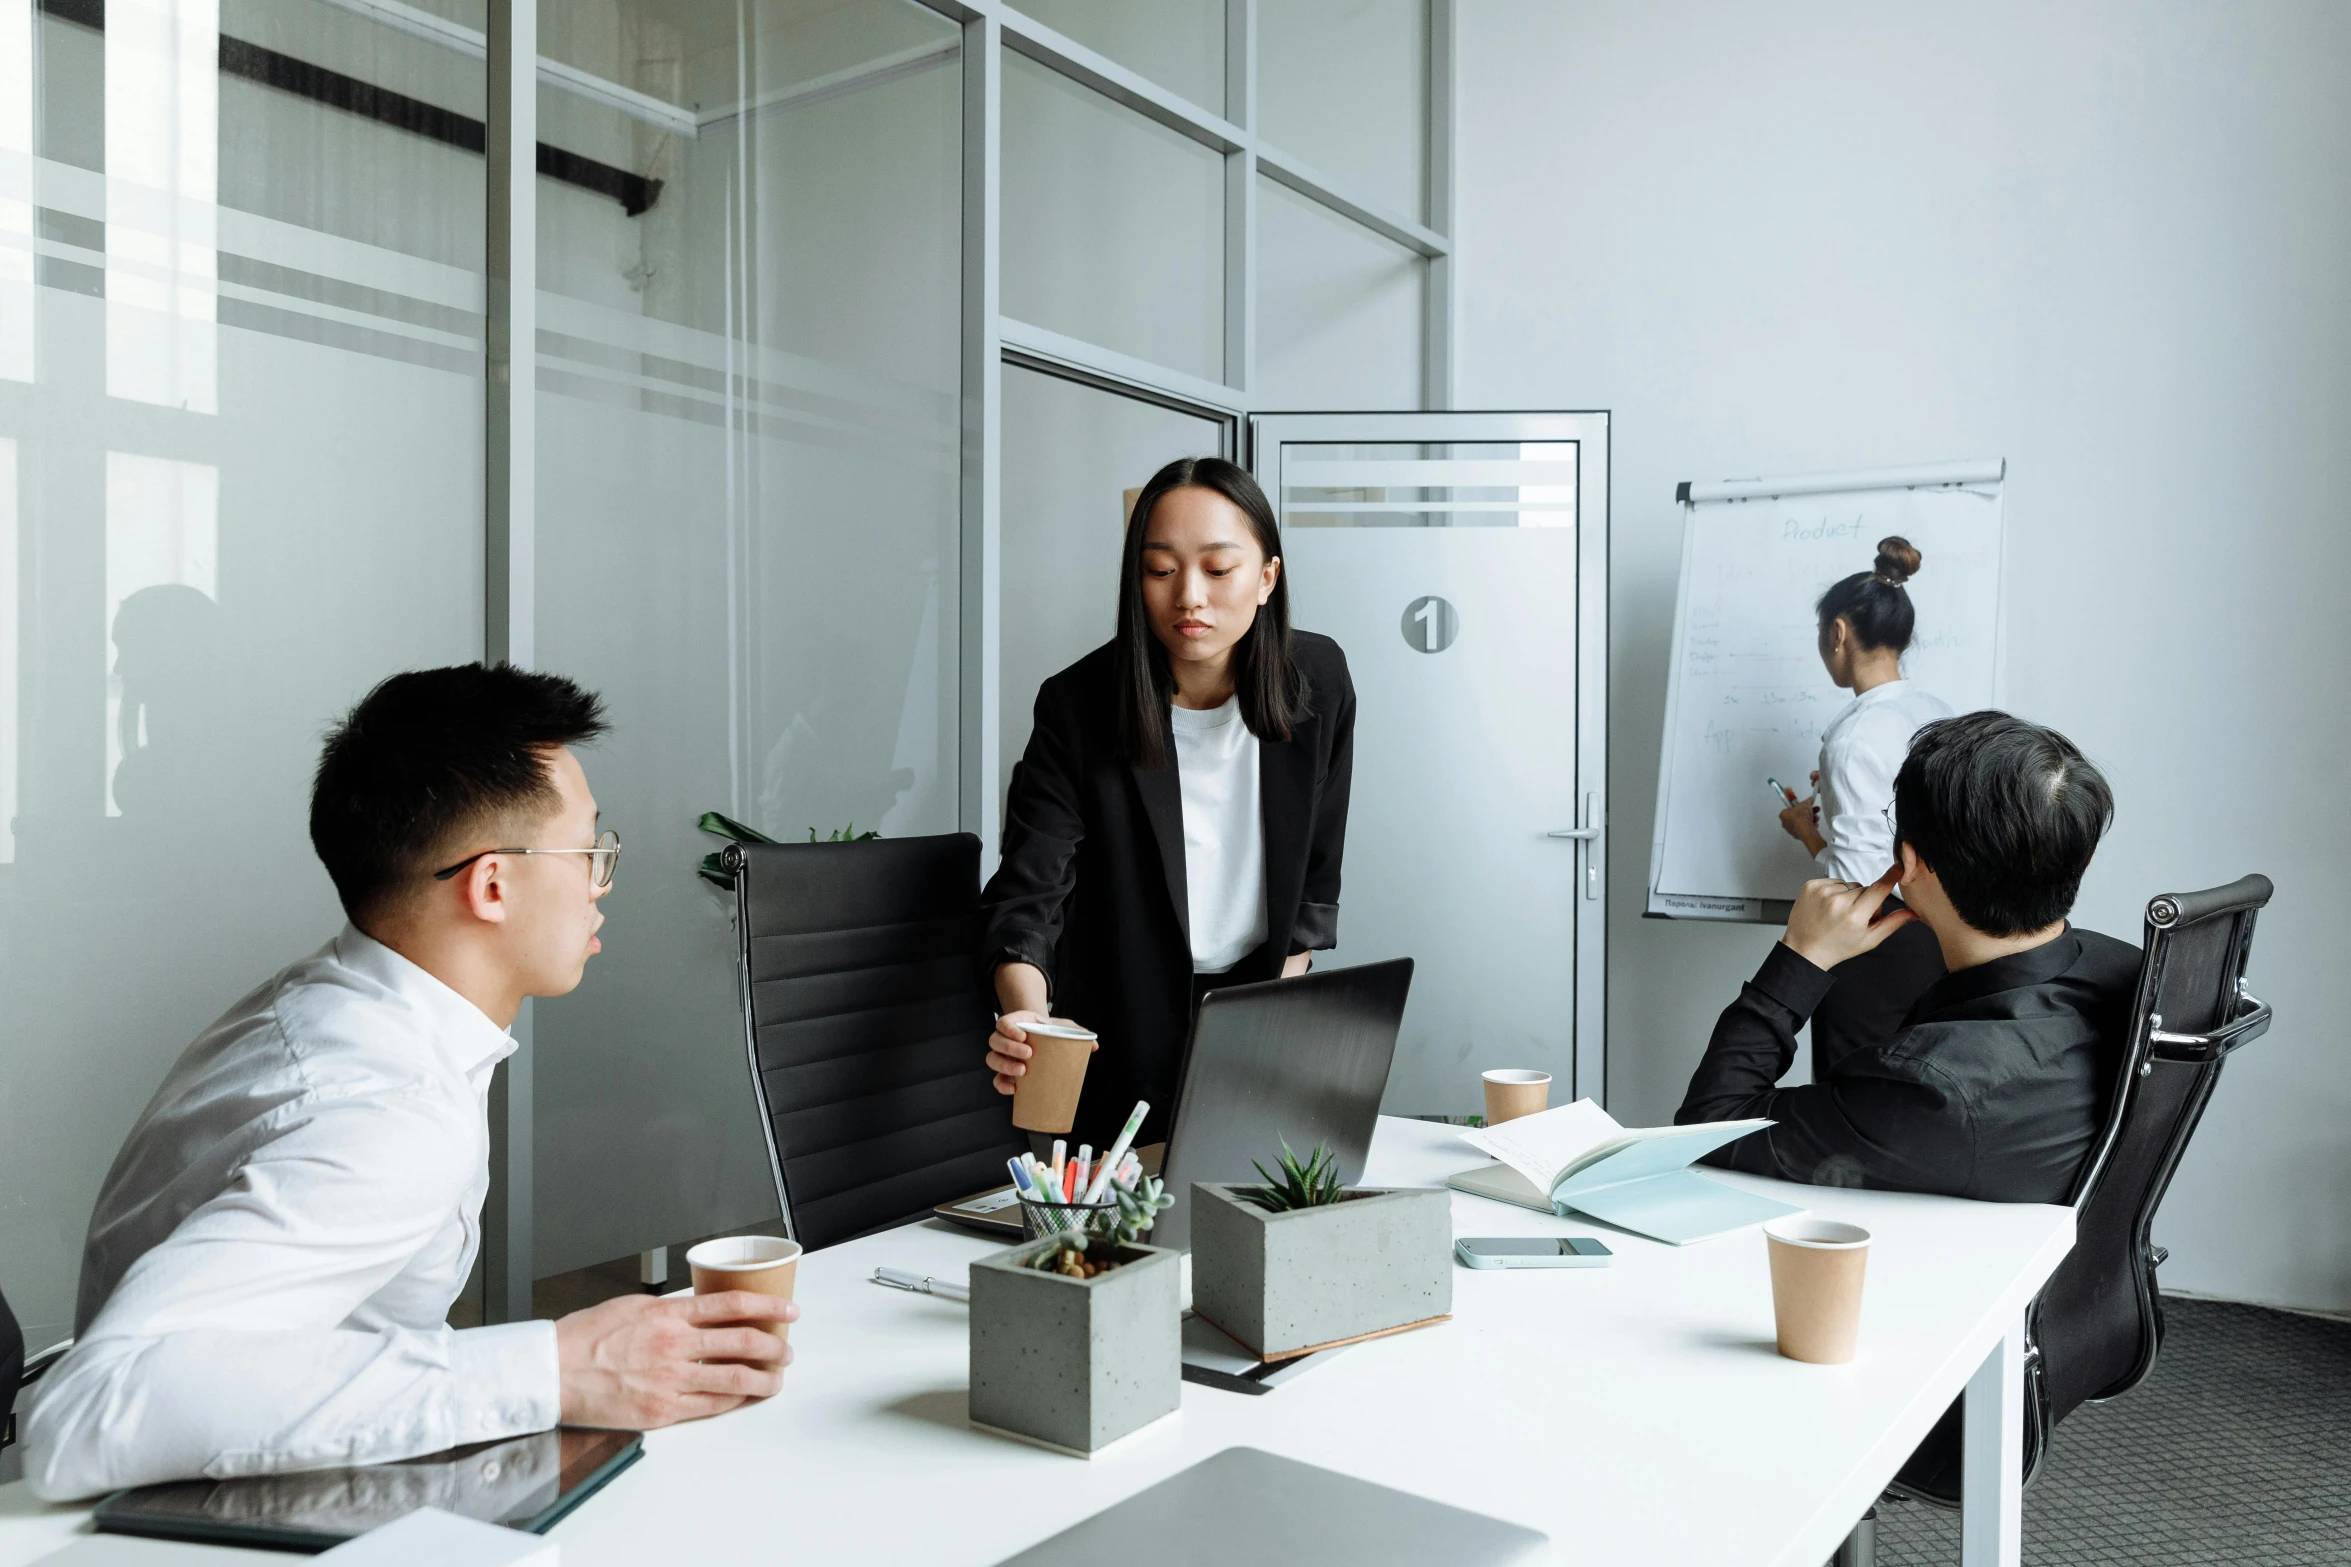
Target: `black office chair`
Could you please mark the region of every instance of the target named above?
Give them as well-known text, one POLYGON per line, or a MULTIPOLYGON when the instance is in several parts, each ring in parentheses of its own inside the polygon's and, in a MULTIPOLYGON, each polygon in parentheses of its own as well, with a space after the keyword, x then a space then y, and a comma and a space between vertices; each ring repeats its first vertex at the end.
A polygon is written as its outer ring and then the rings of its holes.
MULTIPOLYGON (((2273 894, 2268 878, 2252 874, 2228 886, 2152 899, 2147 907, 2142 964, 2104 1127, 2070 1198, 2077 1217, 2075 1245, 2028 1310, 2025 1341, 2025 1478, 2035 1477, 2055 1425, 2083 1403, 2116 1397, 2136 1386, 2151 1371, 2164 1329, 2156 1271, 2167 1255, 2149 1240, 2153 1218, 2231 1052, 2269 1029, 2272 1009, 2249 994, 2245 979, 2256 915, 2273 894)), ((1896 1493, 1955 1508, 1960 1499, 1962 1403, 1955 1403, 1897 1477, 1896 1493)))
POLYGON ((979 972, 978 839, 960 835, 806 844, 729 844, 721 857, 736 886, 740 983, 751 1074, 787 1234, 812 1250, 894 1225, 1004 1180, 1005 1161, 1029 1146, 1010 1124, 1010 1100, 995 1093, 983 1056, 992 1021, 979 972))
POLYGON ((72 1345, 70 1338, 29 1356, 25 1354, 21 1329, 4 1296, 0 1294, 0 1451, 15 1444, 17 1437, 17 1421, 13 1406, 19 1391, 32 1385, 51 1369, 72 1345))

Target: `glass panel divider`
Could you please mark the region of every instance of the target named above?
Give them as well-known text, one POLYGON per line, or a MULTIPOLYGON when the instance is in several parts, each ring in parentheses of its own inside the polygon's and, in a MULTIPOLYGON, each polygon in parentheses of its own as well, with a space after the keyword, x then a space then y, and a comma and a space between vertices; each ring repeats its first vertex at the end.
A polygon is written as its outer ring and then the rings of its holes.
POLYGON ((1003 27, 996 15, 964 22, 963 78, 962 339, 963 415, 962 445, 960 739, 958 750, 959 821, 980 838, 983 876, 993 872, 998 848, 1000 803, 996 786, 1000 740, 1002 355, 1001 250, 1003 27))
MULTIPOLYGON (((489 0, 485 263, 486 267, 484 658, 528 667, 534 661, 535 551, 537 213, 537 0, 489 0)), ((526 1001, 512 1029, 518 1048, 494 1073, 491 1097, 490 1187, 483 1213, 484 1321, 496 1323, 530 1319, 533 1276, 532 1187, 533 1112, 530 1002, 526 1001)))

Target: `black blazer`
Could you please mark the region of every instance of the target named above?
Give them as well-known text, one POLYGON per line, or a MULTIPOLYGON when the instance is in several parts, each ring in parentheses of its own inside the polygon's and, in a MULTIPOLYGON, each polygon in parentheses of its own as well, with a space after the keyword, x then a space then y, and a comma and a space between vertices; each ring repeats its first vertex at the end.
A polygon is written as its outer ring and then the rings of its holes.
MULTIPOLYGON (((1107 643, 1044 683, 1036 701, 1033 734, 1011 780, 1003 825, 1001 865, 982 893, 987 981, 1004 961, 1025 961, 1045 972, 1057 1014, 1074 1018, 1100 1034, 1070 1140, 1103 1147, 1113 1140, 1139 1097, 1153 1105, 1137 1143, 1162 1141, 1170 1125, 1194 1000, 1180 787, 1176 766, 1143 770, 1118 757, 1114 649, 1107 643)), ((1293 631, 1294 657, 1307 682, 1307 712, 1287 742, 1261 741, 1259 766, 1269 940, 1219 981, 1236 984, 1277 977, 1288 955, 1335 946, 1356 699, 1340 646, 1326 636, 1293 631)))

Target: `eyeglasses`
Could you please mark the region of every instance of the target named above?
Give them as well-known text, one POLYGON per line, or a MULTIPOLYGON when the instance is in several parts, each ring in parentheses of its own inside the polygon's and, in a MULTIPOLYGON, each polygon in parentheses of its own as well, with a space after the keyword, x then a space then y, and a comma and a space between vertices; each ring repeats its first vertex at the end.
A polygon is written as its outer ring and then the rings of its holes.
POLYGON ((447 881, 483 857, 493 854, 531 855, 538 854, 583 854, 591 856, 591 883, 598 888, 609 887, 613 881, 621 846, 617 831, 608 829, 599 834, 592 848, 498 848, 486 849, 433 874, 435 881, 447 881))

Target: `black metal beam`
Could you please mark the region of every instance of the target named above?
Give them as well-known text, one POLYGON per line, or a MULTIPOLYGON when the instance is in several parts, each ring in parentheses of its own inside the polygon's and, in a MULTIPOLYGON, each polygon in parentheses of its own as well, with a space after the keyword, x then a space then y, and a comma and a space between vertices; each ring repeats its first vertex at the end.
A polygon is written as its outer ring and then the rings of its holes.
MULTIPOLYGON (((484 122, 225 34, 219 42, 219 69, 225 74, 248 80, 363 118, 480 155, 487 149, 487 128, 484 122)), ((615 199, 630 217, 640 216, 658 200, 662 182, 541 142, 537 146, 537 171, 543 176, 615 199)), ((58 19, 100 31, 104 28, 104 0, 39 0, 42 11, 58 19)))

